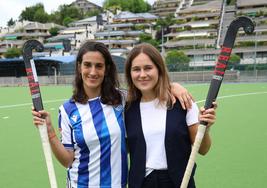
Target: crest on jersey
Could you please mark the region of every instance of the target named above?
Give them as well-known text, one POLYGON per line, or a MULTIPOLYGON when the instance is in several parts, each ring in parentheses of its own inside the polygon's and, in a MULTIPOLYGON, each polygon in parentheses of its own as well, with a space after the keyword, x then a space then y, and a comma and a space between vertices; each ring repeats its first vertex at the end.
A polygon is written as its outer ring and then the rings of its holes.
POLYGON ((78 116, 76 115, 72 115, 71 118, 76 124, 77 120, 78 116))

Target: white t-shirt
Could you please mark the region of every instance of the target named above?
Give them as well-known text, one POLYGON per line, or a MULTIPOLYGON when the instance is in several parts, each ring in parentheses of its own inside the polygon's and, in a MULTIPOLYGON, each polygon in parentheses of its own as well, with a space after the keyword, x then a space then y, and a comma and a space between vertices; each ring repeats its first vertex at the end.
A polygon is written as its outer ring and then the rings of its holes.
MULTIPOLYGON (((146 177, 154 169, 167 169, 167 163, 165 145, 165 139, 166 121, 167 109, 166 105, 160 105, 158 99, 147 102, 141 102, 140 107, 142 126, 143 131, 146 143, 146 177)), ((196 103, 193 103, 192 108, 187 111, 186 118, 186 122, 188 126, 195 124, 199 122, 198 117, 199 111, 196 103)))

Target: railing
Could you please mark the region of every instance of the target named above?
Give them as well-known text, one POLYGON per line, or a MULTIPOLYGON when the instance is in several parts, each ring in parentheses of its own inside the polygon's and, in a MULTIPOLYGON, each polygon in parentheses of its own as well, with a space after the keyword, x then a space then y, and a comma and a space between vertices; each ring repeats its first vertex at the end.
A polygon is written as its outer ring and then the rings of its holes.
MULTIPOLYGON (((267 70, 259 70, 241 71, 236 70, 232 71, 226 71, 224 79, 225 82, 267 82, 267 70)), ((210 82, 212 74, 212 71, 189 71, 187 72, 169 72, 170 80, 174 82, 197 83, 206 83, 210 82)), ((70 85, 72 84, 74 79, 74 75, 66 75, 62 76, 57 76, 55 79, 55 76, 39 76, 38 79, 40 84, 43 85, 70 85)), ((0 86, 26 86, 28 85, 27 78, 25 77, 1 77, 0 80, 0 86)), ((119 78, 121 86, 125 87, 126 85, 124 74, 119 74, 119 78)))

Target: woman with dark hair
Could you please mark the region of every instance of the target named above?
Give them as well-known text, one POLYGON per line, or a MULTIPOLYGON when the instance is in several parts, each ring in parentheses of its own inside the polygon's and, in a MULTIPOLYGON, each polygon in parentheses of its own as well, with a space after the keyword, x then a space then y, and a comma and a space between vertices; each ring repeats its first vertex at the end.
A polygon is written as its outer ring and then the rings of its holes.
POLYGON ((54 128, 52 126, 49 113, 45 111, 36 112, 32 111, 34 118, 34 125, 40 125, 44 120, 40 117, 45 117, 51 147, 53 152, 60 163, 67 168, 67 188, 88 187, 100 188, 104 187, 125 188, 127 181, 127 154, 125 142, 125 131, 123 117, 122 93, 119 89, 119 84, 115 65, 109 52, 105 45, 101 43, 91 41, 87 41, 81 47, 77 55, 73 96, 59 108, 59 127, 61 131, 61 142, 56 136, 54 128))
MULTIPOLYGON (((187 110, 183 109, 179 101, 172 103, 171 87, 166 67, 164 61, 156 48, 149 44, 141 44, 134 47, 128 56, 126 61, 125 74, 128 86, 128 90, 127 103, 125 113, 125 121, 128 145, 130 156, 130 167, 128 184, 129 188, 176 188, 180 186, 185 170, 191 151, 191 146, 194 142, 199 121, 204 121, 208 122, 208 129, 215 121, 215 108, 205 110, 202 108, 200 114, 197 105, 193 103, 192 108, 187 110)), ((199 153, 206 154, 210 148, 211 140, 208 131, 206 131, 199 153)), ((193 176, 195 170, 194 168, 188 187, 193 188, 195 187, 193 176)))
MULTIPOLYGON (((77 56, 73 94, 70 100, 64 103, 59 109, 59 126, 61 133, 61 142, 57 137, 54 130, 49 113, 45 111, 37 112, 33 110, 34 122, 36 126, 46 122, 50 144, 54 154, 60 163, 67 168, 67 188, 83 188, 87 187, 102 188, 125 188, 127 181, 127 156, 125 136, 125 131, 123 115, 124 111, 124 93, 118 89, 119 84, 115 65, 108 50, 104 44, 98 42, 88 41, 81 46, 77 56)), ((179 91, 178 94, 184 93, 179 91)))
POLYGON ((112 58, 107 48, 101 43, 94 42, 90 41, 88 41, 81 47, 78 54, 77 55, 76 67, 75 72, 75 79, 73 97, 77 102, 86 103, 88 99, 88 95, 86 94, 85 89, 83 86, 83 80, 81 72, 81 64, 83 61, 83 55, 90 52, 101 53, 105 63, 105 70, 106 76, 105 74, 102 81, 101 79, 100 89, 99 87, 100 91, 101 100, 104 104, 117 105, 121 103, 121 95, 119 89, 118 91, 119 85, 118 79, 117 75, 116 66, 113 62, 112 58))

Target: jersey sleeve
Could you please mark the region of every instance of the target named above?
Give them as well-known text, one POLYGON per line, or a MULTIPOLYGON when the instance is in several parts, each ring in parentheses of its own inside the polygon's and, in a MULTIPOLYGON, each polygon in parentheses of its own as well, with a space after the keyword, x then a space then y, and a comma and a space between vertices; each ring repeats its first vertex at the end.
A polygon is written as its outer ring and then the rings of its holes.
POLYGON ((62 105, 59 109, 59 111, 58 124, 61 136, 61 141, 65 148, 69 150, 73 150, 74 149, 74 145, 72 133, 73 133, 71 125, 69 121, 68 115, 67 114, 63 106, 62 105))
POLYGON ((189 108, 187 111, 186 118, 186 122, 188 126, 189 126, 199 123, 199 110, 197 104, 194 102, 192 102, 192 106, 190 110, 189 108))

